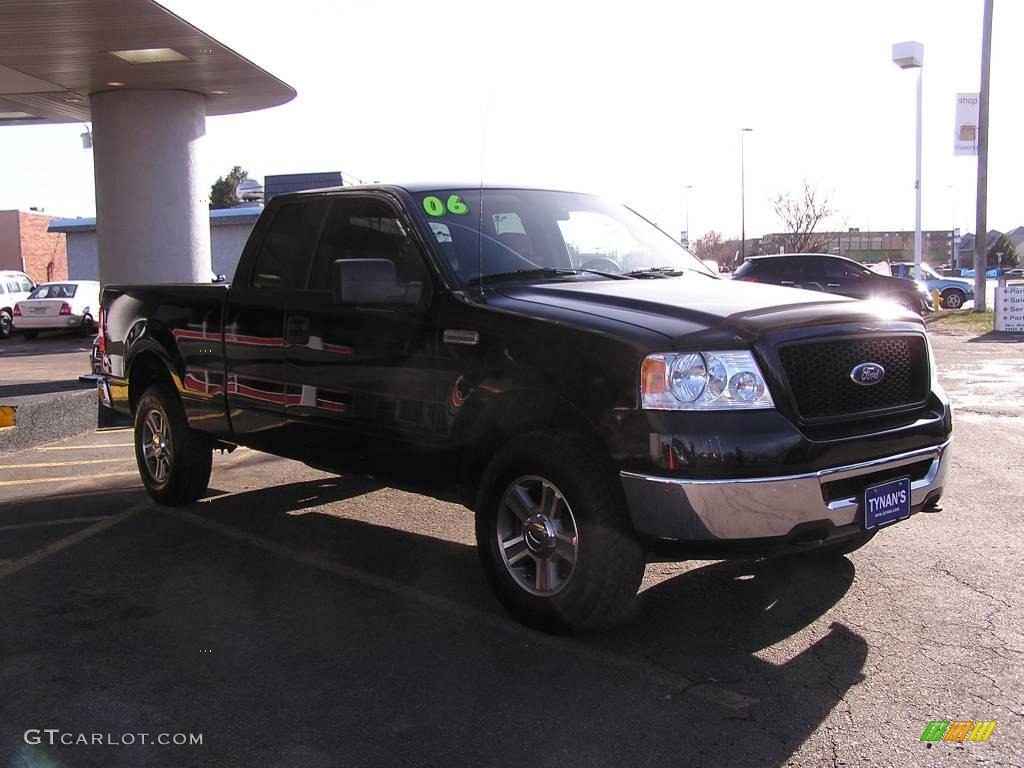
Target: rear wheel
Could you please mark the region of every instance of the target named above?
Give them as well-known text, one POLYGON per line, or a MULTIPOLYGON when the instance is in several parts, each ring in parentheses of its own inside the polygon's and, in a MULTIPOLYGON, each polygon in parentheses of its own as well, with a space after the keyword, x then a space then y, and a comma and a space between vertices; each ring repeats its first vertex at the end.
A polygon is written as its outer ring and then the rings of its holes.
POLYGON ((512 439, 492 461, 483 478, 476 515, 477 548, 488 579, 504 606, 523 623, 547 631, 581 631, 616 623, 630 612, 644 572, 645 554, 630 529, 624 499, 613 468, 588 442, 564 432, 538 432, 512 439))
POLYGON ((0 339, 6 339, 11 335, 13 327, 13 318, 11 314, 8 310, 4 309, 0 311, 0 339))
POLYGON ((180 399, 167 385, 157 384, 149 387, 140 398, 135 415, 135 452, 141 478, 150 496, 160 504, 175 506, 188 504, 200 498, 207 489, 212 467, 212 448, 205 436, 190 429, 180 399))
POLYGON ((949 309, 953 310, 961 308, 965 301, 965 294, 961 290, 951 289, 943 293, 941 297, 942 305, 945 309, 949 309))
POLYGON ((96 329, 96 325, 92 316, 88 312, 83 316, 79 330, 79 333, 84 336, 89 336, 94 334, 96 329))

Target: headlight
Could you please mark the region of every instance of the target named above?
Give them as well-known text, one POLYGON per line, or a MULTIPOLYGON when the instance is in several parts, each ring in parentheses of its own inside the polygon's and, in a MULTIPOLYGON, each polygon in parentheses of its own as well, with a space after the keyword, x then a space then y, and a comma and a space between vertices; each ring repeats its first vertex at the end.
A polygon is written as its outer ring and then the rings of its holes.
POLYGON ((643 361, 641 375, 641 401, 643 409, 662 410, 709 410, 774 408, 774 404, 766 383, 750 351, 714 351, 716 352, 662 353, 648 355, 643 361))

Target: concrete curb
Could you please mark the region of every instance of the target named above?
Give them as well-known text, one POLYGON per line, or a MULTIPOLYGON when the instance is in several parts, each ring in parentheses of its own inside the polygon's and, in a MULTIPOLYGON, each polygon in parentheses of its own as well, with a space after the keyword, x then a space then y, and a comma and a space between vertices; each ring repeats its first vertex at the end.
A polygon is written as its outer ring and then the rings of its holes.
POLYGON ((0 453, 11 452, 62 439, 97 428, 98 397, 95 388, 61 393, 13 398, 3 404, 3 408, 14 408, 14 426, 0 429, 0 453))

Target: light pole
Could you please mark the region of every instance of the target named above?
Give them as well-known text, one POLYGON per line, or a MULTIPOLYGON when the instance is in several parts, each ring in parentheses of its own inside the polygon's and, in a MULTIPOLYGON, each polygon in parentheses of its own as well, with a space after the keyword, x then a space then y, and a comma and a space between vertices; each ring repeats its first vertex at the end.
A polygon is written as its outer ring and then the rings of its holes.
POLYGON ((688 248, 690 243, 689 215, 690 191, 693 187, 693 185, 687 185, 684 187, 685 191, 685 241, 684 245, 688 248))
POLYGON ((745 138, 745 134, 754 130, 751 128, 743 128, 740 130, 741 146, 741 261, 741 265, 745 260, 746 247, 745 236, 745 156, 744 152, 745 138))
POLYGON ((923 43, 909 41, 892 45, 892 60, 902 69, 917 69, 916 98, 916 164, 915 187, 915 229, 914 252, 914 277, 917 281, 922 279, 921 263, 922 259, 921 210, 922 138, 922 91, 923 69, 923 43))

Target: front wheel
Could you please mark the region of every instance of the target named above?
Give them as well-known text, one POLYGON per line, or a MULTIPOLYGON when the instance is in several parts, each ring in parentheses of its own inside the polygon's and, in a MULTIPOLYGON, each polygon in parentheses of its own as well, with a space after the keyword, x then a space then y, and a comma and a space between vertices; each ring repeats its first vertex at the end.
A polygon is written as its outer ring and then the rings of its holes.
POLYGON ((513 439, 498 454, 485 471, 476 512, 476 532, 479 555, 490 583, 506 609, 525 624, 548 631, 562 632, 587 630, 615 623, 629 614, 644 573, 645 554, 631 531, 617 472, 589 442, 564 432, 537 432, 513 439))
POLYGON ((953 310, 960 309, 963 305, 965 301, 965 295, 962 291, 956 290, 951 290, 941 296, 942 304, 944 308, 953 310))
POLYGON ((142 481, 149 495, 160 504, 171 506, 185 505, 197 500, 207 489, 212 467, 212 448, 203 435, 190 429, 180 400, 175 392, 166 385, 151 385, 143 394, 136 409, 134 422, 136 459, 142 481))

